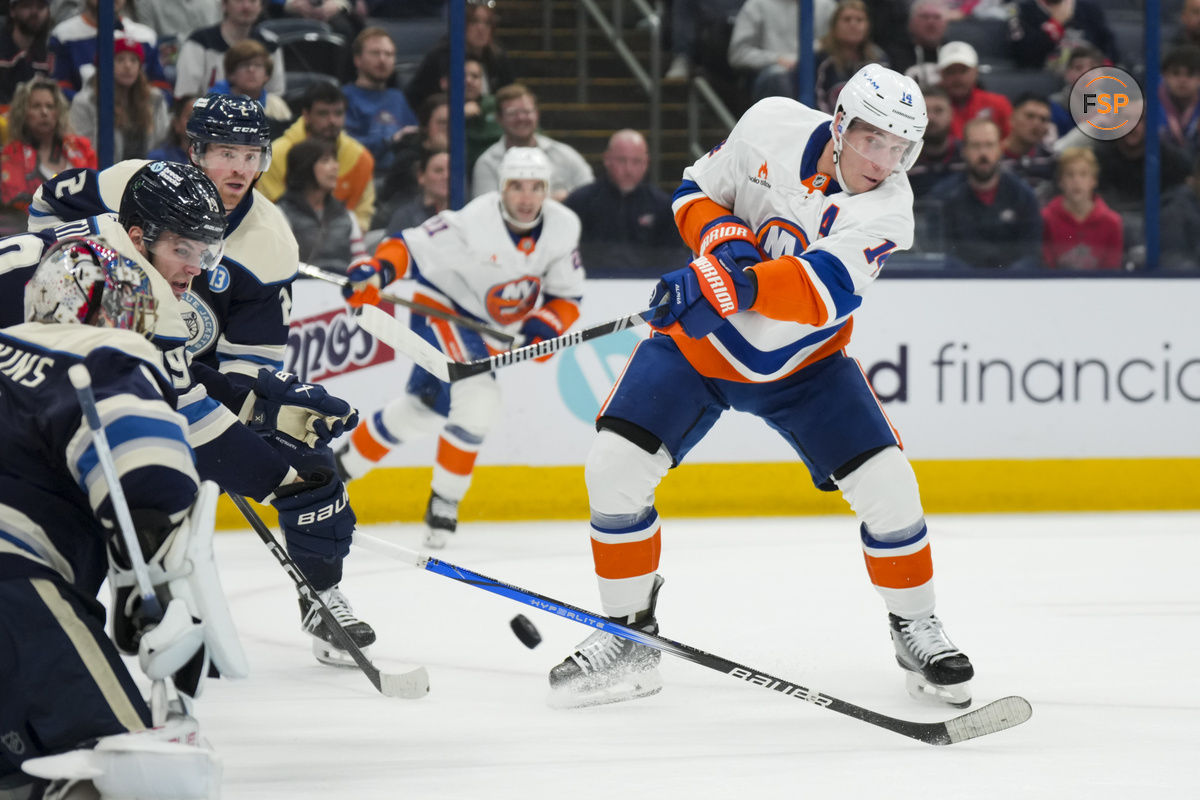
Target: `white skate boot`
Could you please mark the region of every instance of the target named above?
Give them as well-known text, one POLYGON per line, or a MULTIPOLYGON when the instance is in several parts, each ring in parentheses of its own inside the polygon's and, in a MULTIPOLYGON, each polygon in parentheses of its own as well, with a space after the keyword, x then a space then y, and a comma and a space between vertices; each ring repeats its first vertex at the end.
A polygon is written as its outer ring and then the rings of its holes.
MULTIPOLYGON (((352 656, 342 648, 336 636, 325 623, 318 611, 319 605, 299 598, 303 630, 313 637, 313 653, 319 662, 336 666, 357 666, 352 656)), ((365 653, 368 646, 374 643, 376 636, 370 625, 358 619, 344 594, 336 585, 317 594, 349 635, 352 641, 365 653)))
POLYGON ((907 671, 906 682, 908 693, 916 699, 934 699, 958 708, 968 707, 971 702, 969 682, 974 672, 968 657, 954 646, 944 632, 941 621, 933 614, 910 621, 889 613, 891 633, 898 663, 907 671))
MULTIPOLYGON (((583 641, 571 655, 550 670, 549 679, 551 689, 547 704, 555 708, 577 708, 624 701, 653 695, 662 690, 662 680, 657 668, 661 660, 661 651, 603 631, 596 631, 583 641)), ((649 609, 637 613, 633 618, 612 618, 618 622, 649 633, 657 634, 658 626, 654 613, 658 592, 663 582, 661 577, 656 576, 649 609)))

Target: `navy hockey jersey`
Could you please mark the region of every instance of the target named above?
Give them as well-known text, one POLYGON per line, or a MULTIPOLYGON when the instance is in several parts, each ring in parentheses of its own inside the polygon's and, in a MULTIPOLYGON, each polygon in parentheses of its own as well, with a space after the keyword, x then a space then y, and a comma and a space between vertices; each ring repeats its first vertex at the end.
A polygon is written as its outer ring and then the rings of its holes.
POLYGON ((130 509, 156 509, 179 521, 192 505, 199 482, 183 417, 173 409, 174 393, 153 345, 134 332, 86 326, 30 323, 0 330, 0 480, 0 578, 56 574, 93 596, 105 577, 108 563, 104 548, 109 532, 115 530, 115 515, 91 435, 67 375, 68 367, 83 362, 90 372, 99 415, 105 428, 119 478, 130 509))

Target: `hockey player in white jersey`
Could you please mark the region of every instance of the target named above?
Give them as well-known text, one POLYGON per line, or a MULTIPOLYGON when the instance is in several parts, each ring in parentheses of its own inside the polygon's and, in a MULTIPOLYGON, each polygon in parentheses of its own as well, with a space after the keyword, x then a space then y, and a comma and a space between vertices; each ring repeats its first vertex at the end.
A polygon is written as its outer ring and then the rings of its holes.
MULTIPOLYGON (((269 127, 261 105, 245 97, 211 94, 196 100, 187 124, 190 159, 215 183, 227 218, 221 259, 214 267, 174 283, 189 331, 187 349, 198 376, 210 395, 254 427, 260 418, 261 400, 301 402, 296 377, 282 371, 290 323, 291 288, 298 271, 298 246, 285 217, 253 186, 272 160, 269 127)), ((117 209, 134 177, 151 162, 129 159, 102 171, 69 169, 47 181, 35 195, 30 207, 31 231, 117 209)), ((348 508, 347 524, 328 524, 314 536, 288 536, 289 553, 361 648, 372 644, 376 636, 368 623, 357 618, 340 587, 343 563, 348 554, 354 522, 348 508)), ((320 486, 309 486, 332 495, 344 494, 328 445, 328 435, 304 446, 268 427, 261 432, 291 465, 305 474, 329 475, 320 486)), ((313 637, 314 655, 324 663, 353 664, 306 600, 300 599, 301 626, 313 637)), ((244 470, 253 465, 246 462, 227 466, 244 470)), ((296 505, 300 500, 292 496, 282 504, 296 505)), ((261 501, 264 492, 245 492, 261 501)), ((320 390, 324 398, 341 402, 320 390)))
MULTIPOLYGON (((868 576, 886 605, 895 653, 912 694, 964 707, 970 703, 971 661, 950 642, 934 612, 933 567, 917 482, 894 431, 856 361, 846 354, 855 309, 890 254, 910 247, 913 237, 912 195, 905 173, 920 151, 926 120, 924 101, 916 82, 878 65, 867 65, 844 86, 833 118, 786 98, 766 98, 747 111, 725 141, 686 169, 673 203, 680 235, 697 256, 688 266, 662 275, 651 302, 665 304, 666 314, 650 324, 662 331, 637 347, 597 419, 598 433, 586 462, 594 563, 605 613, 626 624, 657 633, 655 605, 662 578, 658 575, 661 521, 653 505, 656 486, 730 407, 757 415, 784 436, 822 490, 839 490, 857 516, 868 576)), ((659 651, 598 631, 550 673, 552 705, 579 706, 641 697, 660 691, 659 651)))
MULTIPOLYGON (((459 211, 444 211, 420 225, 386 238, 376 250, 375 266, 388 278, 410 276, 418 282, 414 300, 494 326, 529 343, 562 335, 578 318, 585 274, 578 257, 580 222, 572 210, 547 197, 551 168, 546 156, 537 148, 509 148, 500 166, 500 189, 478 197, 459 211)), ((476 456, 501 407, 495 376, 484 374, 447 385, 415 366, 403 395, 363 420, 337 452, 339 468, 347 479, 362 477, 395 446, 420 434, 440 432, 430 496, 425 515, 427 547, 441 548, 457 527, 457 507, 469 488, 476 456)), ((413 314, 412 329, 456 360, 483 358, 501 351, 504 344, 452 323, 413 314)), ((379 277, 360 267, 349 274, 365 288, 350 302, 377 301, 378 291, 364 280, 379 277)))
POLYGON ((247 667, 212 560, 212 526, 217 488, 200 482, 186 437, 187 420, 174 410, 172 382, 148 337, 155 329, 158 310, 149 272, 96 239, 68 239, 49 247, 24 291, 25 322, 0 330, 0 515, 0 676, 0 797, 105 797, 216 798, 220 764, 200 738, 189 708, 212 664, 226 677, 243 677, 247 667), (124 498, 120 501, 103 466, 67 371, 81 364, 86 367, 124 498), (126 502, 141 556, 166 614, 155 619, 141 607, 125 539, 116 531, 119 502, 126 502), (159 689, 147 704, 105 630, 104 608, 94 599, 105 577, 114 590, 113 635, 159 689))

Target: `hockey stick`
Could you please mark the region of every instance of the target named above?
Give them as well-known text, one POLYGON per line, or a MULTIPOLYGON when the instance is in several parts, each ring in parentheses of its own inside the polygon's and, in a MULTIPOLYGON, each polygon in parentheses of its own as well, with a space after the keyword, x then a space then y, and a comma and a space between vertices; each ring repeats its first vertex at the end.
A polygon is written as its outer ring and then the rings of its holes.
POLYGON ((425 696, 429 690, 428 674, 423 666, 403 673, 383 673, 371 662, 337 620, 312 585, 280 545, 271 531, 244 497, 230 493, 229 497, 251 526, 292 579, 301 597, 314 606, 321 619, 333 633, 340 647, 348 652, 362 672, 366 675, 378 691, 386 696, 413 699, 425 696))
MULTIPOLYGON (((380 290, 380 298, 384 301, 403 306, 423 315, 448 321, 460 326, 485 334, 502 341, 507 345, 511 345, 515 340, 515 336, 462 316, 401 297, 389 292, 380 290)), ((351 284, 350 278, 325 270, 317 266, 301 262, 299 266, 300 274, 345 287, 351 284)))
POLYGON ((596 338, 647 322, 665 312, 666 305, 662 305, 589 327, 573 331, 551 339, 540 341, 482 359, 466 362, 457 362, 444 354, 394 317, 373 306, 364 306, 359 309, 359 325, 385 344, 409 357, 418 365, 442 381, 452 382, 476 375, 490 372, 515 363, 551 354, 596 338))
POLYGON ((847 702, 818 691, 663 637, 635 629, 579 608, 515 586, 365 534, 357 534, 355 542, 373 551, 393 557, 425 570, 528 605, 546 612, 650 647, 751 684, 775 691, 793 699, 802 700, 931 745, 948 745, 1005 730, 1027 721, 1033 713, 1030 704, 1023 698, 1015 696, 1006 697, 943 722, 926 723, 897 719, 847 702))
POLYGON ((141 598, 141 610, 147 618, 157 622, 163 618, 163 610, 153 587, 119 478, 105 431, 99 416, 88 369, 82 362, 68 368, 68 377, 75 390, 78 401, 91 434, 99 463, 109 488, 110 499, 133 571, 137 588, 141 598))

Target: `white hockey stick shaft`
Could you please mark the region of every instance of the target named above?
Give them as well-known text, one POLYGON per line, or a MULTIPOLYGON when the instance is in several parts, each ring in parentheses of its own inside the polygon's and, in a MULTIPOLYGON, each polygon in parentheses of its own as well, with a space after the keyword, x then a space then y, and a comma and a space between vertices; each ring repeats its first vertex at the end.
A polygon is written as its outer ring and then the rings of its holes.
POLYGON ((442 381, 450 382, 485 373, 523 361, 548 355, 593 339, 645 323, 665 312, 665 306, 661 305, 649 309, 585 328, 572 331, 551 339, 536 342, 485 358, 463 363, 450 359, 439 350, 391 315, 373 306, 365 306, 359 309, 358 321, 361 327, 384 343, 409 357, 418 365, 442 381))
POLYGON ((109 495, 117 520, 120 533, 126 548, 142 603, 143 612, 152 620, 162 619, 163 611, 153 587, 113 458, 104 428, 101 422, 91 384, 90 374, 83 363, 70 366, 68 376, 75 390, 85 420, 90 430, 99 463, 109 489, 109 495))
MULTIPOLYGON (((441 319, 492 337, 510 345, 516 340, 513 335, 460 315, 404 298, 382 289, 379 296, 384 301, 400 305, 425 316, 441 319)), ((301 274, 344 287, 351 284, 350 278, 307 263, 300 263, 299 270, 301 274)))

